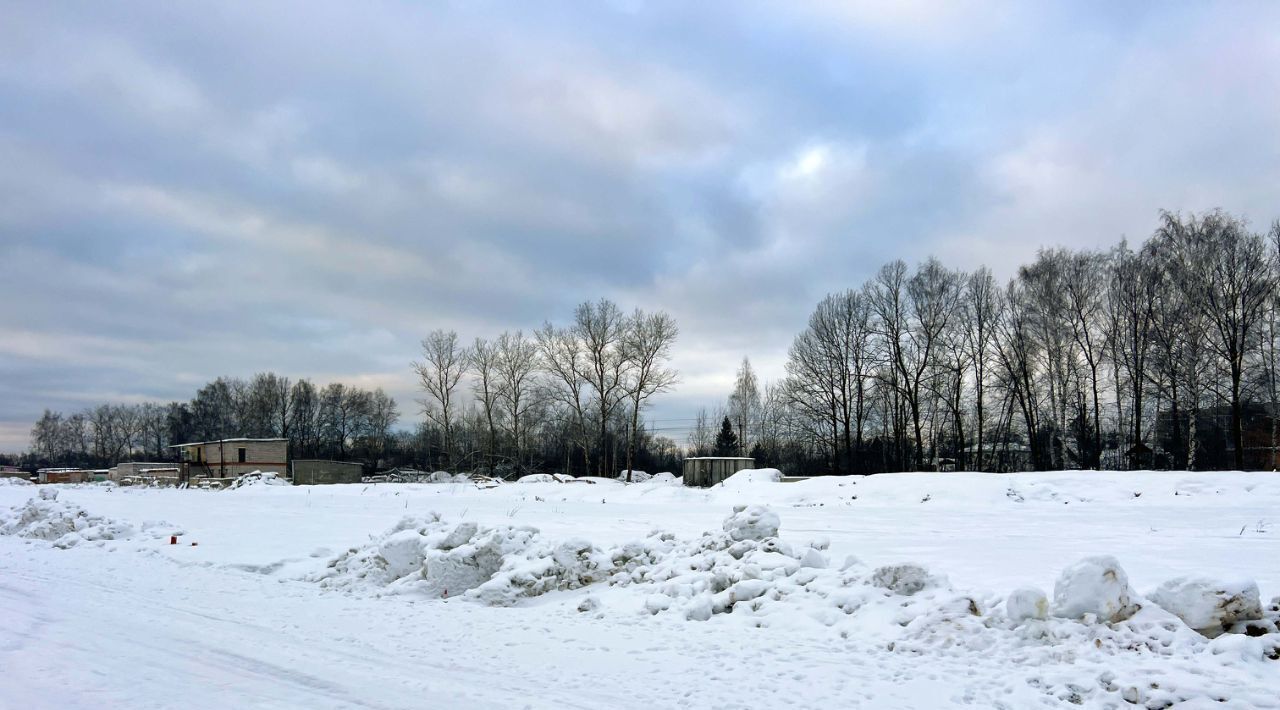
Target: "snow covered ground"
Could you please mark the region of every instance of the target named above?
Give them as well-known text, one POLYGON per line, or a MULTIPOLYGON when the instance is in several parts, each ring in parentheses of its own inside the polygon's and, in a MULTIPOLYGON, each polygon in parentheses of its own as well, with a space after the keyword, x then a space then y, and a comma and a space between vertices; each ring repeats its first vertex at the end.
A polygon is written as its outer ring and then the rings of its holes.
POLYGON ((694 707, 936 708, 941 707, 1280 707, 1280 636, 1264 621, 1249 628, 1239 618, 1277 615, 1266 607, 1280 592, 1280 478, 1271 473, 1059 473, 1031 474, 901 474, 774 483, 761 476, 699 491, 659 478, 626 486, 616 481, 511 483, 485 490, 464 482, 303 487, 256 485, 225 491, 0 485, 0 595, 0 708, 137 707, 694 707), (1209 629, 1194 631, 1171 611, 1209 629))

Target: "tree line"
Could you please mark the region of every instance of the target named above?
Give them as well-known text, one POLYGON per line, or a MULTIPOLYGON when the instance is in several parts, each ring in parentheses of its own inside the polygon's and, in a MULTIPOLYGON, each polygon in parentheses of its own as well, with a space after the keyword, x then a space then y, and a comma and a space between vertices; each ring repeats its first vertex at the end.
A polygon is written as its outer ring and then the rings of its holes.
POLYGON ((1251 230, 1244 220, 1219 210, 1193 216, 1164 212, 1153 235, 1136 249, 1124 241, 1109 250, 1043 249, 1002 287, 986 267, 964 274, 930 258, 912 269, 901 260, 886 264, 863 286, 825 296, 789 348, 785 378, 760 389, 746 360, 729 401, 709 417, 703 409, 688 443, 694 452, 710 452, 715 419, 734 426, 739 452, 797 472, 841 474, 899 470, 1044 470, 1070 468, 1274 469, 1276 464, 1280 358, 1280 221, 1265 234, 1251 230))
POLYGON ((395 400, 379 388, 371 391, 337 382, 320 387, 305 378, 294 381, 274 373, 260 373, 249 379, 220 377, 201 387, 189 402, 122 404, 107 403, 69 414, 46 410, 33 427, 27 464, 38 466, 99 467, 129 460, 175 461, 177 454, 169 445, 236 437, 290 439, 291 458, 328 458, 365 461, 373 465, 396 451, 396 437, 392 429, 400 417, 395 400))

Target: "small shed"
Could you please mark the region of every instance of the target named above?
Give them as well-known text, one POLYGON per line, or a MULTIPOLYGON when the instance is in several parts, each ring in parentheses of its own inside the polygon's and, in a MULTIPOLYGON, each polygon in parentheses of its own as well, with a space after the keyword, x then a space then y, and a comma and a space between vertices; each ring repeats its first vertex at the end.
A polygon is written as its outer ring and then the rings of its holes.
POLYGON ((83 483, 90 480, 93 472, 75 468, 43 468, 37 470, 37 483, 83 483))
POLYGON ((721 482, 738 471, 755 468, 755 462, 753 458, 747 457, 696 457, 685 459, 683 463, 683 481, 686 486, 709 487, 721 482))
POLYGON ((294 485, 311 485, 353 483, 362 483, 363 465, 357 462, 349 462, 326 460, 293 460, 292 465, 292 480, 294 485))

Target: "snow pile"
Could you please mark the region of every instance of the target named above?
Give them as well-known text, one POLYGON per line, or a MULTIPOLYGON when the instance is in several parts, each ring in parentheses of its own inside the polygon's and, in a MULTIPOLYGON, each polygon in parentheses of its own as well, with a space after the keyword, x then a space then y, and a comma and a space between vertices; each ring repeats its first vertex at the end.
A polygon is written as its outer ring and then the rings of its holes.
POLYGON ((1237 623, 1259 620, 1263 618, 1259 592, 1256 583, 1247 580, 1220 582, 1204 578, 1181 577, 1165 583, 1148 596, 1150 601, 1178 617, 1190 627, 1208 637, 1216 637, 1237 623))
POLYGON ((441 598, 463 595, 494 606, 510 606, 522 599, 561 589, 572 589, 603 580, 610 558, 585 540, 571 540, 556 545, 543 539, 537 529, 525 526, 483 527, 471 521, 451 526, 434 513, 422 518, 407 517, 385 535, 360 548, 353 548, 331 561, 325 570, 308 577, 325 587, 344 590, 441 598))
POLYGON ((1065 569, 1055 584, 1054 593, 1054 614, 1066 618, 1082 619, 1089 615, 1104 622, 1118 622, 1130 617, 1142 606, 1135 602, 1135 595, 1129 585, 1128 577, 1115 558, 1110 556, 1096 556, 1083 559, 1065 569))
MULTIPOLYGON (((643 483, 648 481, 652 478, 651 474, 644 471, 636 470, 631 471, 632 476, 630 482, 635 483, 643 483)), ((621 481, 627 481, 627 472, 624 468, 616 478, 621 481)))
POLYGON ((665 485, 682 484, 683 479, 670 472, 660 472, 652 475, 644 482, 651 485, 665 485))
POLYGON ((759 469, 743 469, 726 478, 721 484, 724 488, 742 488, 756 483, 775 482, 780 482, 782 477, 781 471, 774 468, 763 468, 759 469))
POLYGON ((244 487, 263 486, 286 486, 291 485, 289 481, 280 476, 275 472, 271 472, 254 471, 242 475, 236 478, 227 489, 239 489, 244 487))
POLYGON ((86 541, 101 541, 127 538, 135 533, 134 527, 126 523, 98 516, 91 515, 75 504, 58 500, 58 490, 44 487, 37 496, 27 501, 25 505, 0 512, 0 534, 50 541, 56 547, 66 549, 86 541))
POLYGON ((1031 688, 1058 702, 1096 706, 1134 701, 1153 707, 1220 696, 1221 682, 1198 668, 1222 669, 1280 659, 1280 605, 1274 603, 1261 622, 1243 621, 1254 613, 1256 594, 1248 583, 1225 585, 1178 579, 1160 588, 1167 610, 1136 595, 1114 557, 1088 557, 1066 568, 1055 586, 1052 603, 1041 589, 1020 588, 1005 597, 964 594, 924 566, 906 563, 869 567, 851 556, 838 566, 830 563, 825 540, 801 542, 779 539, 780 517, 767 506, 738 506, 724 519, 719 529, 688 539, 657 529, 643 539, 603 549, 584 539, 548 540, 536 527, 447 522, 436 514, 406 518, 386 533, 335 558, 309 579, 327 588, 361 594, 470 599, 485 605, 509 607, 552 592, 581 589, 587 592, 565 601, 566 609, 597 615, 631 613, 683 620, 793 629, 806 625, 870 644, 889 653, 970 659, 976 654, 1008 658, 1027 668, 1059 668, 1068 658, 1074 669, 1034 677, 1031 688), (1118 659, 1162 657, 1173 669, 1154 686, 1146 671, 1118 659), (1183 619, 1232 632, 1210 640, 1190 627, 1183 619))
POLYGON ((16 477, 2 476, 4 477, 0 477, 0 487, 9 486, 25 486, 34 485, 27 479, 16 477))

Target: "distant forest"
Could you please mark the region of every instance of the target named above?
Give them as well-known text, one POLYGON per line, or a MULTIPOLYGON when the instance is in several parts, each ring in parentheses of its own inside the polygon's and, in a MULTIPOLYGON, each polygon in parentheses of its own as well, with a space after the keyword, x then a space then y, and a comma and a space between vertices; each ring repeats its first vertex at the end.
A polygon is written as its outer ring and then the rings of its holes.
POLYGON ((235 436, 291 438, 291 456, 364 461, 371 470, 395 465, 512 475, 542 471, 611 476, 624 469, 678 471, 683 456, 746 455, 794 474, 857 474, 909 470, 1049 470, 1069 468, 1275 469, 1280 395, 1280 222, 1261 234, 1235 215, 1214 211, 1195 216, 1162 212, 1154 234, 1137 248, 1123 241, 1109 251, 1043 249, 1003 287, 986 267, 964 274, 931 258, 913 268, 898 260, 885 265, 865 285, 823 297, 789 348, 785 378, 761 385, 745 357, 728 398, 700 410, 687 440, 679 442, 651 430, 643 415, 652 400, 679 384, 668 361, 679 329, 666 313, 624 312, 607 299, 580 304, 568 323, 464 342, 453 331, 435 330, 422 341, 422 358, 411 366, 421 385, 424 420, 411 430, 395 429, 401 412, 386 393, 261 373, 249 380, 222 377, 201 388, 189 403, 105 405, 68 415, 47 411, 35 425, 26 465, 101 466, 132 458, 169 459, 168 444, 235 436))

